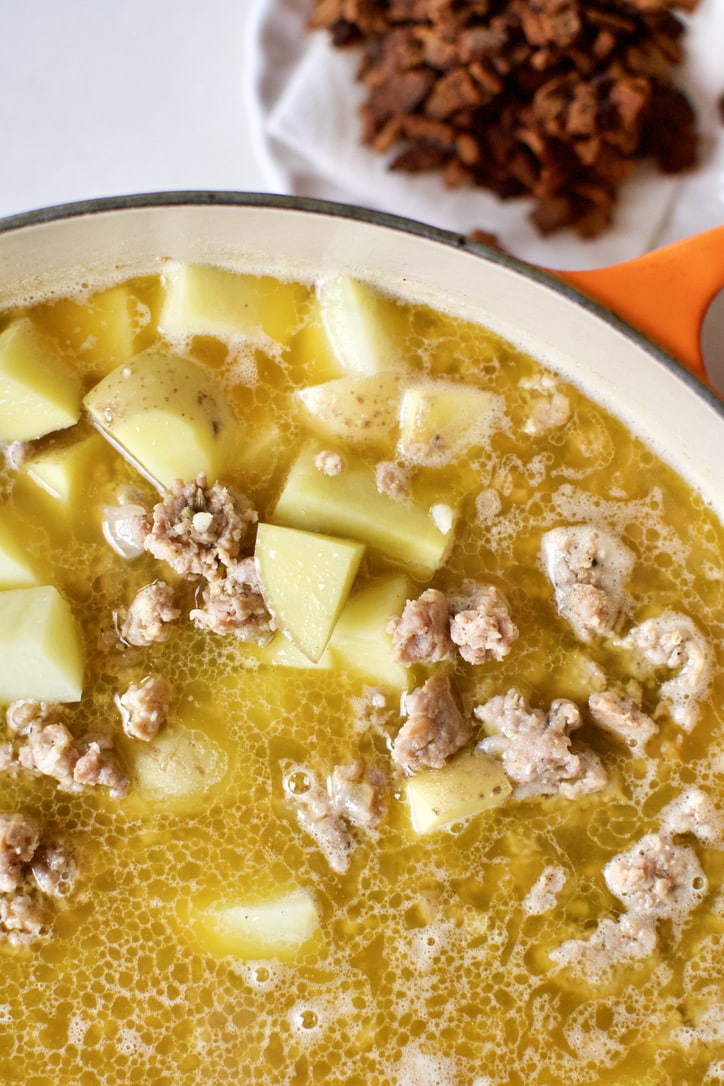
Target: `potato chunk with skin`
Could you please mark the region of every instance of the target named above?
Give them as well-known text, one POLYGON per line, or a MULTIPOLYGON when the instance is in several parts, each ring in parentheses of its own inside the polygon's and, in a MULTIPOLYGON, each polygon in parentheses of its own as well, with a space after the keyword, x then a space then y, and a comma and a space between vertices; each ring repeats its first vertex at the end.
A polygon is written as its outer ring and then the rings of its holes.
POLYGON ((83 658, 79 633, 69 606, 54 586, 41 586, 0 592, 0 701, 28 700, 51 702, 76 702, 81 699, 83 684, 83 658))
POLYGON ((400 409, 400 434, 398 444, 398 454, 417 463, 434 465, 446 463, 462 455, 472 447, 483 445, 487 439, 493 423, 501 411, 500 397, 480 389, 438 382, 408 387, 403 393, 400 409))
POLYGON ((364 552, 362 544, 319 534, 262 523, 258 528, 255 552, 255 558, 266 604, 283 633, 312 661, 318 661, 322 655, 346 600, 364 552))
POLYGON ((427 509, 419 504, 398 502, 377 490, 374 469, 351 456, 344 457, 345 468, 339 475, 327 476, 318 470, 314 463, 321 447, 310 445, 303 449, 290 471, 272 516, 274 522, 294 527, 323 532, 359 540, 424 576, 432 574, 443 561, 452 539, 452 531, 442 532, 427 509))
POLYGON ((164 729, 147 744, 133 743, 129 751, 128 757, 134 780, 134 787, 131 798, 132 804, 154 814, 160 809, 178 812, 191 812, 208 803, 216 786, 221 784, 229 768, 229 758, 227 752, 201 730, 178 723, 164 729))
POLYGON ((29 441, 75 424, 81 414, 81 391, 77 376, 71 371, 61 353, 50 340, 39 333, 27 318, 11 324, 0 336, 0 442, 29 441))
POLYGON ((359 445, 382 444, 397 432, 399 403, 404 377, 402 372, 386 371, 372 376, 348 376, 302 389, 295 394, 303 405, 306 425, 321 434, 359 445))
POLYGON ((338 361, 344 370, 360 374, 374 374, 393 368, 397 364, 392 339, 387 330, 389 304, 368 286, 350 277, 343 275, 319 282, 317 291, 323 325, 338 361))
POLYGON ((442 768, 424 771, 406 779, 404 787, 413 829, 419 834, 425 834, 499 805, 510 795, 512 788, 499 761, 491 757, 477 753, 463 753, 442 768))
POLYGON ((306 293, 299 284, 274 281, 268 278, 243 275, 211 265, 178 263, 172 265, 165 270, 165 295, 159 318, 159 330, 170 337, 202 335, 214 336, 226 341, 240 338, 257 338, 261 332, 277 342, 286 343, 299 321, 297 308, 306 293))
POLYGON ((319 915, 312 895, 304 888, 294 887, 265 898, 257 897, 234 901, 224 900, 198 901, 192 902, 188 922, 188 929, 195 943, 206 952, 218 957, 229 955, 244 960, 293 960, 319 933, 319 915))
POLYGON ((184 356, 149 351, 136 356, 110 373, 86 395, 84 403, 95 425, 148 479, 166 489, 178 479, 193 479, 202 471, 212 483, 223 470, 235 424, 235 420, 222 388, 211 372, 184 356))

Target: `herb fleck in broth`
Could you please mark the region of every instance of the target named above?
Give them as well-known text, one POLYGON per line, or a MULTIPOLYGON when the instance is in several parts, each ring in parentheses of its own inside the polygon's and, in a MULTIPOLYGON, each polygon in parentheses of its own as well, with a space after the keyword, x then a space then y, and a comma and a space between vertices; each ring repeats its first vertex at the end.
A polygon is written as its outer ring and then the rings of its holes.
MULTIPOLYGON (((1 809, 36 818, 44 837, 69 843, 79 870, 71 893, 48 904, 51 931, 21 944, 2 933, 0 1078, 4 1081, 90 1083, 304 1082, 485 1084, 714 1083, 722 1076, 724 910, 722 837, 672 821, 671 805, 698 788, 721 809, 723 780, 724 532, 708 506, 619 422, 486 329, 363 292, 340 303, 305 285, 242 277, 223 281, 247 300, 235 328, 200 291, 169 303, 180 268, 164 275, 6 315, 6 327, 28 315, 77 370, 85 394, 140 352, 179 353, 207 366, 235 417, 217 475, 229 488, 247 495, 263 523, 278 521, 276 506, 303 447, 340 454, 342 465, 321 460, 310 485, 341 486, 351 471, 374 480, 379 463, 397 464, 403 491, 389 506, 433 512, 430 548, 457 514, 440 567, 428 569, 421 541, 410 569, 369 543, 349 599, 382 584, 396 614, 432 586, 453 601, 467 579, 499 589, 518 633, 501 657, 470 664, 451 642, 436 662, 398 663, 389 633, 365 640, 343 609, 326 654, 311 662, 280 634, 261 645, 211 631, 187 616, 204 605, 204 580, 185 580, 147 551, 125 560, 103 538, 103 510, 124 493, 149 512, 159 492, 93 429, 85 414, 75 426, 8 451, 0 521, 20 540, 40 585, 56 585, 82 629, 85 660, 82 701, 63 710, 72 736, 108 732, 131 783, 126 797, 114 798, 104 786, 67 791, 52 777, 12 760, 0 777, 1 809), (586 524, 621 541, 633 556, 625 602, 610 634, 580 637, 557 603, 540 551, 546 532, 586 524), (570 751, 588 753, 607 779, 600 788, 569 796, 560 781, 538 793, 505 776, 513 750, 481 710, 514 689, 533 714, 567 698, 581 710, 570 751), (402 689, 420 688, 432 675, 445 678, 471 736, 444 766, 407 777, 393 760, 402 689), (445 773, 479 743, 506 787, 478 812, 422 834, 411 828, 408 783, 445 773), (680 666, 636 668, 630 632, 670 611, 689 617, 705 644, 707 688, 681 703, 698 717, 688 728, 673 720, 678 702, 661 694, 680 666), (630 885, 614 894, 603 871, 666 823, 670 846, 696 858, 688 904, 643 915, 630 885), (384 773, 384 817, 367 827, 342 810, 347 853, 325 847, 311 803, 335 768, 362 763, 384 773), (413 460, 400 455, 398 409, 385 416, 387 398, 418 387, 460 392, 489 410, 475 438, 442 413, 433 446, 413 460), (164 675, 175 691, 167 723, 147 743, 124 733, 115 697, 149 675, 164 675), (182 616, 169 623, 168 638, 136 647, 118 642, 126 610, 141 587, 166 579, 182 616), (341 379, 369 380, 371 438, 356 433, 365 403, 346 425, 305 409, 297 391, 341 379), (655 723, 646 740, 631 745, 593 720, 588 696, 612 688, 655 723), (39 456, 92 438, 64 499, 51 496, 32 473, 39 456), (252 953, 267 914, 256 914, 246 944, 235 927, 264 902, 282 900, 271 927, 310 923, 298 944, 252 953), (334 323, 340 312, 360 319, 357 334, 388 376, 350 369, 334 323), (607 967, 584 966, 602 920, 619 926, 622 917, 639 925, 622 953, 607 948, 607 967)), ((254 553, 254 526, 242 543, 241 556, 254 553)), ((5 747, 25 741, 8 731, 5 747)))

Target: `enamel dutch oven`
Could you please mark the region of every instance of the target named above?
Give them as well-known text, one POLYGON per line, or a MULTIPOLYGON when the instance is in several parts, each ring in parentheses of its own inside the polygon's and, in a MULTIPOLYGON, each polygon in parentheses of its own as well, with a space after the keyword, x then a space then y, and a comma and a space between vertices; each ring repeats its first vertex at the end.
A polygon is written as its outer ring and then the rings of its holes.
POLYGON ((709 385, 701 353, 702 330, 709 350, 724 356, 724 335, 705 314, 724 283, 724 226, 618 267, 583 273, 547 273, 453 234, 409 221, 357 208, 307 200, 251 194, 199 192, 125 197, 57 207, 0 221, 0 308, 62 289, 64 284, 101 283, 112 275, 133 276, 159 270, 162 258, 212 263, 232 268, 312 279, 333 272, 348 272, 411 300, 427 303, 491 327, 560 373, 623 420, 704 495, 724 521, 724 474, 720 462, 724 443, 724 404, 709 385))

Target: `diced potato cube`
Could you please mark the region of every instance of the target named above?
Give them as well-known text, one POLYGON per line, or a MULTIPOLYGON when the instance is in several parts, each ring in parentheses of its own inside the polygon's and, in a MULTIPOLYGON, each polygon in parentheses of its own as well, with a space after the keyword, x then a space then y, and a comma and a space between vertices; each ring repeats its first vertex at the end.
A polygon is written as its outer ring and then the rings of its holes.
POLYGON ((401 613, 409 593, 409 580, 404 574, 393 574, 375 580, 366 585, 348 600, 335 627, 324 660, 331 656, 332 666, 342 667, 361 675, 371 682, 402 691, 408 687, 410 671, 394 661, 391 636, 385 628, 389 619, 401 613))
POLYGON ((129 801, 151 811, 159 809, 188 812, 209 802, 210 793, 225 777, 229 767, 229 757, 217 743, 202 731, 176 723, 162 730, 150 743, 134 743, 129 746, 129 759, 135 785, 129 801))
POLYGON ((405 780, 405 792, 410 811, 413 829, 419 834, 425 834, 503 803, 512 790, 501 764, 498 760, 481 753, 463 753, 442 768, 419 773, 405 780))
POLYGON ((0 590, 29 587, 37 584, 37 579, 30 560, 19 542, 17 530, 6 520, 0 520, 0 590))
POLYGON ((77 702, 81 699, 83 684, 83 659, 79 633, 68 604, 53 585, 0 591, 0 702, 19 699, 42 700, 50 702, 77 702))
POLYGON ((165 296, 159 318, 159 330, 169 336, 209 335, 228 341, 237 338, 256 338, 261 332, 278 342, 286 343, 300 321, 300 309, 308 291, 299 284, 241 274, 209 265, 191 264, 175 264, 165 271, 165 296))
POLYGON ((99 456, 103 447, 102 439, 96 434, 91 434, 72 443, 62 443, 39 454, 27 463, 25 470, 28 476, 47 493, 67 507, 80 495, 87 493, 88 478, 90 469, 99 456))
POLYGON ((28 318, 12 323, 0 336, 0 441, 7 442, 32 440, 57 430, 65 429, 78 421, 81 410, 81 392, 78 379, 51 340, 39 334, 28 318))
POLYGON ((293 375, 298 386, 312 385, 337 378, 344 373, 331 345, 322 321, 319 300, 314 294, 307 302, 305 322, 289 340, 286 362, 289 373, 293 375))
POLYGON ((348 454, 343 457, 345 466, 339 475, 327 476, 315 466, 315 459, 323 447, 310 445, 304 448, 290 470, 271 519, 277 523, 359 540, 394 560, 406 564, 422 576, 430 576, 442 562, 452 541, 453 531, 444 532, 439 529, 427 508, 416 504, 397 502, 386 494, 378 492, 372 468, 348 454))
POLYGON ((203 471, 211 484, 223 470, 229 446, 236 424, 222 388, 211 372, 184 356, 149 351, 136 356, 110 373, 86 395, 84 402, 92 419, 106 437, 151 481, 167 489, 177 479, 190 480, 203 471))
POLYGON ((103 374, 133 356, 135 340, 143 322, 142 312, 138 298, 131 293, 127 285, 122 284, 97 293, 91 300, 62 299, 49 306, 45 315, 44 324, 59 342, 73 350, 82 360, 98 364, 103 374))
POLYGON ((360 377, 352 375, 302 389, 296 394, 305 409, 305 421, 309 427, 324 435, 328 435, 355 444, 379 444, 389 441, 397 434, 399 406, 404 374, 398 371, 385 371, 378 374, 360 377))
POLYGON ((328 649, 324 651, 322 655, 318 661, 313 661, 300 650, 295 644, 282 634, 277 634, 267 645, 259 647, 246 644, 243 646, 245 654, 252 652, 254 659, 266 666, 305 669, 319 669, 328 670, 333 666, 328 649))
POLYGON ((260 524, 257 533, 255 557, 266 603, 282 631, 305 656, 315 662, 320 659, 351 588, 364 552, 363 544, 305 531, 268 524, 260 524))
POLYGON ((393 303, 366 285, 347 276, 340 276, 319 282, 317 289, 322 319, 328 337, 339 363, 344 370, 361 374, 375 374, 395 367, 398 363, 393 340, 387 329, 394 320, 393 303))
POLYGON ((460 456, 472 447, 485 445, 493 423, 500 413, 500 396, 466 386, 449 385, 439 382, 408 387, 403 394, 400 409, 400 432, 398 448, 400 455, 423 464, 442 464, 460 456))
POLYGON ((189 924, 194 941, 206 952, 218 957, 229 955, 244 960, 291 960, 318 935, 320 927, 318 911, 312 895, 305 889, 297 887, 282 892, 273 897, 238 901, 216 901, 209 903, 194 902, 190 911, 189 924))

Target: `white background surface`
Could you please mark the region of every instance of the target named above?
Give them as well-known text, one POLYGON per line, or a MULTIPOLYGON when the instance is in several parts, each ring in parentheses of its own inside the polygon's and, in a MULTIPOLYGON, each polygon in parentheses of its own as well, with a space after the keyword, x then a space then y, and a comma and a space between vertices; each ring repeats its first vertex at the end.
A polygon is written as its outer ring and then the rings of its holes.
MULTIPOLYGON (((304 0, 0 0, 3 23, 3 56, 0 73, 0 217, 62 202, 119 194, 188 189, 225 189, 247 191, 297 191, 257 157, 253 147, 263 150, 259 102, 253 102, 254 68, 271 81, 282 63, 272 50, 260 52, 253 16, 270 12, 297 6, 304 0), (246 73, 244 67, 248 54, 255 58, 246 73)), ((687 180, 666 231, 655 240, 660 244, 724 221, 724 130, 715 116, 715 98, 724 88, 720 55, 724 0, 701 0, 688 42, 693 56, 689 77, 703 124, 704 166, 687 180), (720 140, 718 152, 713 154, 712 133, 720 140)), ((620 228, 634 250, 608 251, 598 257, 588 248, 581 263, 556 258, 558 243, 548 242, 544 253, 513 252, 554 267, 594 266, 638 255, 636 232, 621 211, 620 228)), ((381 209, 411 215, 438 226, 459 229, 421 209, 387 202, 381 209)), ((336 197, 376 206, 356 193, 345 191, 336 197)), ((328 196, 329 192, 314 188, 310 194, 328 196)))
POLYGON ((0 67, 0 216, 63 202, 124 193, 198 188, 266 191, 268 187, 251 149, 242 91, 243 48, 250 0, 0 0, 3 19, 3 58, 0 67))

